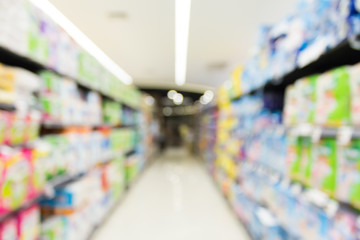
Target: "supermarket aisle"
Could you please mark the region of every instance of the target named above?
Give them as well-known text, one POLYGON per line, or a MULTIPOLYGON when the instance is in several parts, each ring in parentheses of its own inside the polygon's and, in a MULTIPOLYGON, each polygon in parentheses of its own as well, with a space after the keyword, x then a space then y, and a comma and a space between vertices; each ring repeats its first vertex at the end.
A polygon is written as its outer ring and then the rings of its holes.
POLYGON ((183 149, 170 149, 164 155, 149 168, 131 190, 109 220, 95 235, 94 240, 116 240, 120 239, 133 240, 217 240, 221 239, 234 240, 245 240, 249 239, 234 215, 224 201, 203 166, 195 160, 188 157, 183 149))

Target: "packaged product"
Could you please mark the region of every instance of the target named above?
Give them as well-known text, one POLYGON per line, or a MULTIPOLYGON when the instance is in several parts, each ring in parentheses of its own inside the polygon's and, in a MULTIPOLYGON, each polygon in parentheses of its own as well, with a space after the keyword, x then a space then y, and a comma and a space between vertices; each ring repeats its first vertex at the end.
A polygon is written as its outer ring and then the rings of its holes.
POLYGON ((315 114, 316 91, 316 82, 318 77, 317 75, 313 75, 313 76, 303 79, 297 81, 295 85, 296 90, 297 88, 298 94, 298 98, 297 103, 298 101, 298 106, 294 106, 296 110, 298 115, 297 118, 297 122, 300 123, 313 123, 315 114))
POLYGON ((40 220, 40 210, 39 206, 35 205, 19 213, 18 218, 18 233, 20 237, 19 240, 38 240, 40 236, 40 229, 41 225, 40 220))
POLYGON ((68 172, 69 166, 69 161, 73 159, 69 155, 68 141, 61 135, 48 135, 43 137, 37 146, 37 150, 44 160, 42 160, 45 166, 44 166, 46 173, 46 180, 50 180, 57 176, 62 175, 68 172))
POLYGON ((351 116, 352 124, 356 126, 360 126, 360 64, 357 64, 357 65, 350 67, 349 68, 350 81, 351 89, 351 116))
POLYGON ((1 64, 0 65, 0 102, 3 103, 10 104, 14 104, 15 102, 16 97, 15 80, 15 73, 12 68, 7 67, 1 64))
POLYGON ((286 139, 288 139, 288 147, 286 163, 288 171, 288 175, 293 179, 298 180, 299 178, 301 162, 300 151, 300 138, 294 136, 290 136, 286 139))
POLYGON ((67 224, 67 218, 64 216, 55 216, 44 220, 44 221, 41 225, 41 239, 48 240, 61 240, 68 239, 67 236, 67 232, 68 228, 70 228, 67 224))
POLYGON ((11 113, 4 111, 0 111, 0 144, 9 144, 10 142, 10 133, 9 129, 11 124, 11 113))
POLYGON ((13 149, 7 148, 1 148, 0 157, 4 165, 3 171, 2 172, 0 200, 1 202, 1 209, 0 211, 5 212, 10 211, 17 208, 23 204, 27 200, 29 187, 29 183, 31 175, 31 170, 29 162, 27 161, 22 153, 13 149))
POLYGON ((54 73, 49 71, 42 71, 40 75, 41 78, 43 83, 43 91, 45 91, 47 93, 56 93, 58 94, 61 88, 61 77, 54 73))
POLYGON ((63 104, 60 100, 60 98, 53 94, 44 94, 40 96, 40 102, 42 106, 43 112, 43 117, 45 121, 59 123, 61 122, 61 116, 62 112, 63 104))
POLYGON ((357 218, 358 218, 357 214, 350 210, 344 207, 340 207, 337 211, 335 217, 333 218, 333 222, 331 227, 327 229, 326 229, 329 233, 330 236, 332 240, 357 240, 358 238, 358 231, 359 231, 357 218))
POLYGON ((313 154, 314 152, 314 159, 313 161, 311 185, 312 186, 321 190, 331 195, 335 194, 336 187, 337 165, 337 148, 336 139, 332 138, 323 138, 319 143, 315 144, 313 154))
POLYGON ((82 208, 86 204, 89 202, 88 196, 89 190, 91 187, 92 182, 90 177, 83 177, 77 181, 69 184, 63 187, 56 189, 55 194, 55 198, 51 199, 44 200, 42 203, 43 208, 52 210, 56 214, 71 214, 82 208))
POLYGON ((39 137, 41 121, 41 113, 38 111, 31 111, 26 117, 25 141, 31 141, 35 140, 39 137))
POLYGON ((44 190, 46 182, 46 174, 47 170, 46 168, 47 166, 46 161, 49 160, 45 157, 49 154, 45 152, 39 148, 29 149, 31 148, 26 148, 21 150, 24 157, 29 163, 31 171, 31 174, 29 184, 29 198, 33 198, 39 196, 44 190))
POLYGON ((360 139, 353 139, 347 146, 338 146, 338 163, 337 184, 337 188, 336 195, 339 200, 349 202, 360 208, 360 139))
POLYGON ((0 239, 3 240, 19 240, 18 232, 17 227, 17 220, 16 218, 12 218, 8 220, 7 220, 0 224, 0 239))
POLYGON ((300 138, 300 160, 299 173, 298 180, 299 180, 308 186, 311 182, 311 178, 313 162, 312 147, 313 146, 312 139, 309 137, 302 137, 304 138, 300 138))
POLYGON ((350 123, 350 90, 349 75, 346 67, 341 67, 321 75, 317 80, 316 93, 316 106, 315 123, 320 125, 332 127, 333 126, 337 126, 346 125, 350 123))
POLYGON ((9 139, 10 137, 10 144, 13 145, 17 145, 22 143, 25 142, 26 136, 26 120, 25 116, 20 116, 16 114, 13 114, 11 118, 11 123, 10 134, 9 139))

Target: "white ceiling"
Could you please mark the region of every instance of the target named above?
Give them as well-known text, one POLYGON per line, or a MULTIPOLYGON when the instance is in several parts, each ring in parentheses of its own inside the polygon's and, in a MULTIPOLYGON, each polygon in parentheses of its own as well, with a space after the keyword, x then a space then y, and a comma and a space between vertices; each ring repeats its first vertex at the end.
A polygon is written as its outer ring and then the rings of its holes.
MULTIPOLYGON (((175 86, 174 76, 175 40, 174 36, 175 0, 49 0, 127 72, 132 76, 136 85, 147 87, 171 88, 175 86), (125 19, 110 18, 109 13, 119 11, 124 12, 129 16, 125 19)), ((235 66, 246 62, 250 54, 250 49, 254 46, 258 27, 262 24, 276 23, 290 13, 295 8, 296 0, 192 0, 190 28, 187 81, 183 90, 203 91, 208 88, 215 88, 230 77, 231 72, 235 66), (225 65, 226 66, 216 69, 209 68, 209 65, 225 65)))

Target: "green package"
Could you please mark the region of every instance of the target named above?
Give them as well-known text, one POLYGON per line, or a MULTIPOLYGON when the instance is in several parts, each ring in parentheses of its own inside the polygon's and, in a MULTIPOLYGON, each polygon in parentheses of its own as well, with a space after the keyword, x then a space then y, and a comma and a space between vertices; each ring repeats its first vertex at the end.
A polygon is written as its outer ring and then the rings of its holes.
POLYGON ((337 188, 336 195, 339 200, 352 203, 356 207, 360 208, 360 139, 356 139, 351 141, 348 145, 344 146, 339 146, 338 151, 338 163, 337 188))
POLYGON ((61 78, 57 75, 52 72, 48 71, 43 71, 40 75, 42 80, 43 80, 45 86, 47 91, 54 92, 58 92, 60 89, 61 82, 61 78))
POLYGON ((311 180, 311 172, 313 163, 312 148, 313 145, 312 140, 310 137, 304 137, 299 139, 301 140, 299 141, 300 145, 300 159, 299 170, 298 179, 302 182, 307 185, 309 185, 311 180))
POLYGON ((297 100, 298 104, 297 118, 299 123, 313 123, 314 121, 315 112, 316 92, 316 83, 318 76, 319 75, 314 75, 307 78, 301 80, 296 83, 295 87, 298 92, 297 100))
POLYGON ((312 186, 321 190, 331 195, 335 194, 336 187, 337 161, 337 151, 336 147, 337 147, 335 138, 324 138, 318 143, 314 146, 314 159, 312 171, 312 179, 311 177, 312 186))
POLYGON ((317 81, 316 88, 317 89, 316 96, 316 108, 315 123, 326 126, 338 126, 345 125, 350 123, 350 85, 348 69, 345 67, 340 67, 322 75, 321 75, 317 81))
POLYGON ((290 136, 289 138, 288 136, 288 141, 287 160, 290 178, 292 178, 294 180, 299 180, 300 166, 301 161, 300 154, 300 138, 292 136, 290 136))

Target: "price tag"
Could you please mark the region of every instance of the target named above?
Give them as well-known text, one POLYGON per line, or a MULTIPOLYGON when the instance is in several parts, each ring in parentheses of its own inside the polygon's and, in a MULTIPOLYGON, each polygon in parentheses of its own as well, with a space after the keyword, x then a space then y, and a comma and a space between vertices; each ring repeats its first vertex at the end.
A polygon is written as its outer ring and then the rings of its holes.
POLYGON ((323 131, 321 127, 317 127, 315 128, 314 128, 311 136, 312 138, 312 142, 314 143, 318 143, 320 141, 322 134, 323 131))
POLYGON ((50 198, 54 198, 55 196, 55 191, 54 187, 50 184, 46 184, 44 188, 44 193, 46 197, 50 198))
POLYGON ((300 127, 300 135, 303 136, 311 136, 312 132, 313 132, 313 128, 312 125, 308 124, 302 124, 300 127))
POLYGON ((302 188, 300 184, 296 183, 291 186, 291 191, 295 196, 299 196, 301 194, 302 190, 302 188))
POLYGON ((277 174, 272 174, 271 177, 272 182, 274 183, 278 183, 280 180, 280 176, 277 174))
POLYGON ((282 186, 287 189, 287 187, 288 189, 290 185, 290 181, 288 179, 284 178, 281 183, 282 186))
POLYGON ((338 132, 337 137, 337 143, 340 145, 344 146, 350 143, 351 140, 353 135, 353 128, 349 127, 341 127, 338 132))
POLYGON ((358 216, 356 220, 356 227, 360 229, 360 216, 358 216))
POLYGON ((328 204, 326 208, 326 212, 329 217, 334 218, 337 212, 339 207, 339 203, 333 200, 329 200, 328 204))

